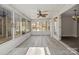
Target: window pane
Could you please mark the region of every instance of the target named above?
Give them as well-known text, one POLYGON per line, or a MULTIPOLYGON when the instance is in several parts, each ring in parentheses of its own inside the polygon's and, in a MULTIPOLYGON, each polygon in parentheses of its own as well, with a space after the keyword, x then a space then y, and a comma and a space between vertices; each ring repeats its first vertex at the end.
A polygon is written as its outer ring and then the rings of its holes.
POLYGON ((36 31, 37 29, 36 24, 37 26, 36 22, 32 22, 32 31, 36 31))
POLYGON ((11 20, 11 11, 8 10, 1 7, 0 8, 0 44, 5 42, 11 39, 12 38, 11 33, 11 26, 12 28, 11 22, 12 18, 11 20))
POLYGON ((32 22, 32 31, 49 31, 49 25, 47 21, 43 22, 32 22))
POLYGON ((26 32, 26 19, 22 18, 22 34, 25 34, 26 32))
POLYGON ((30 32, 31 30, 31 22, 26 20, 26 32, 30 32))
POLYGON ((11 21, 12 23, 11 16, 11 12, 9 11, 7 11, 7 26, 8 36, 11 37, 11 26, 12 28, 11 21))
POLYGON ((18 16, 15 12, 15 32, 16 36, 15 34, 16 37, 20 36, 20 19, 19 14, 18 16))

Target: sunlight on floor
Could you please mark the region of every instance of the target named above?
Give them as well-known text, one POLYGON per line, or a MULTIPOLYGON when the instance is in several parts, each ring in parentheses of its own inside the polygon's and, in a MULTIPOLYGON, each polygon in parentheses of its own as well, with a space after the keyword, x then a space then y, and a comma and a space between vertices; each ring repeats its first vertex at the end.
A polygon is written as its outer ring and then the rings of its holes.
POLYGON ((49 55, 50 54, 49 49, 46 47, 47 48, 42 47, 30 47, 27 52, 26 55, 45 55, 45 48, 46 50, 46 51, 49 55))

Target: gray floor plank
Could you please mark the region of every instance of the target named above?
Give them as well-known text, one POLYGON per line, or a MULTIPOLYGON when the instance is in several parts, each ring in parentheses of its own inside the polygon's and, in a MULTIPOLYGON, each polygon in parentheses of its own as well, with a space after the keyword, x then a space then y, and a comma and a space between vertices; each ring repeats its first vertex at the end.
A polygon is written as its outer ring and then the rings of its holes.
MULTIPOLYGON (((74 55, 74 53, 73 53, 64 46, 58 42, 58 41, 54 39, 50 39, 50 37, 48 36, 31 36, 30 38, 25 41, 19 46, 16 48, 25 48, 29 47, 27 48, 34 47, 42 47, 45 49, 43 50, 47 50, 45 48, 48 48, 51 55, 74 55)), ((46 51, 45 52, 46 54, 46 51)))

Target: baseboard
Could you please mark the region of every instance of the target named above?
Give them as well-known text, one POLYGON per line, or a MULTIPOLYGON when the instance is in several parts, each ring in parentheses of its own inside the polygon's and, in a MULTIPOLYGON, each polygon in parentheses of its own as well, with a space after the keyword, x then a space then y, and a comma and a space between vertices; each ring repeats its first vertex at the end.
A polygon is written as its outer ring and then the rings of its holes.
POLYGON ((76 38, 78 37, 72 36, 62 36, 62 38, 76 38))

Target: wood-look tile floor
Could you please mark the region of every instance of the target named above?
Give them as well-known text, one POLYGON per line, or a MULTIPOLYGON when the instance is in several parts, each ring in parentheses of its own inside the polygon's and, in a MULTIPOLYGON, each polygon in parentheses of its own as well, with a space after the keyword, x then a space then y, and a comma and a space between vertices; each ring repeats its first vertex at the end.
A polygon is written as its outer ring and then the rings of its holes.
POLYGON ((68 45, 72 48, 79 52, 79 38, 71 37, 62 37, 61 41, 68 45))
MULTIPOLYGON (((52 39, 48 36, 31 36, 29 39, 25 40, 22 44, 15 48, 29 48, 27 50, 31 47, 37 47, 35 48, 39 47, 43 47, 45 50, 45 54, 49 53, 47 51, 49 50, 50 54, 53 55, 74 55, 74 53, 73 53, 69 50, 63 45, 56 40, 54 39, 52 39), (48 49, 47 49, 47 48, 48 48, 48 49)), ((27 53, 27 52, 26 51, 26 53, 27 53)))
POLYGON ((74 37, 64 37, 60 40, 63 42, 69 45, 70 47, 75 48, 79 48, 79 39, 78 39, 74 37))

